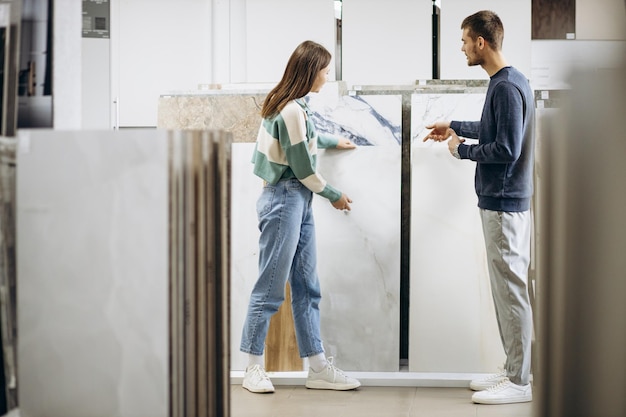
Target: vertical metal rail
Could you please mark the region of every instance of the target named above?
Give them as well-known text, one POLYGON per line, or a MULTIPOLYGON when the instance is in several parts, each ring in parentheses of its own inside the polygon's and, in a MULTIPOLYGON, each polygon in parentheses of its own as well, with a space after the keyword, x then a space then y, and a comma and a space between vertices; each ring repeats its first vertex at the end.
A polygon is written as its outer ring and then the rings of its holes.
POLYGON ((436 5, 434 0, 433 0, 432 17, 432 79, 436 80, 440 78, 440 8, 436 5))

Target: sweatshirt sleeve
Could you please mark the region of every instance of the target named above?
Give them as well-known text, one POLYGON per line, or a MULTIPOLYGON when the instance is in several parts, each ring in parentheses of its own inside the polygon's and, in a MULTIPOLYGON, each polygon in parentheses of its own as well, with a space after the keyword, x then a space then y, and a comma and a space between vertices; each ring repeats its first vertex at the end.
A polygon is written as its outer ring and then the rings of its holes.
POLYGON ((329 148, 336 148, 339 142, 339 139, 333 136, 318 133, 318 147, 322 149, 329 148))
POLYGON ((459 153, 462 158, 467 158, 478 162, 498 164, 506 164, 516 161, 521 154, 523 139, 523 123, 524 107, 522 95, 518 88, 509 82, 500 82, 494 90, 493 96, 487 119, 487 126, 483 133, 486 137, 481 137, 478 145, 459 145, 459 153))
POLYGON ((476 121, 451 121, 450 128, 454 130, 457 135, 467 138, 474 139, 478 139, 480 126, 480 122, 476 121))

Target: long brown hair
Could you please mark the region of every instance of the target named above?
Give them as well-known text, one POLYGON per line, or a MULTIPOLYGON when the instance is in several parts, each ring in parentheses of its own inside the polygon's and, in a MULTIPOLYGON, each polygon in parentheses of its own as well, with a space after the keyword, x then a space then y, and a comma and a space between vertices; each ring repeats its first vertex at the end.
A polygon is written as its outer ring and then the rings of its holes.
POLYGON ((461 25, 461 29, 468 29, 467 34, 475 41, 480 36, 484 38, 489 44, 493 50, 497 51, 501 50, 504 34, 504 30, 502 22, 497 14, 488 10, 483 10, 465 18, 461 25))
POLYGON ((298 45, 290 57, 281 81, 270 91, 265 100, 261 112, 262 118, 267 118, 275 115, 279 113, 289 101, 303 97, 310 92, 313 85, 319 72, 328 66, 331 60, 331 55, 329 51, 321 45, 313 41, 307 40, 298 45))

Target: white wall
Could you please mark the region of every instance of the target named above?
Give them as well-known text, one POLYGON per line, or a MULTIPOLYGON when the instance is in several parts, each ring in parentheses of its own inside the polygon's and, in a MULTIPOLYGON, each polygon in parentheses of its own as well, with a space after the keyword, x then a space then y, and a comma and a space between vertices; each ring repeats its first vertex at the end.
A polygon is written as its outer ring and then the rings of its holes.
POLYGON ((509 63, 530 78, 531 70, 531 8, 532 2, 528 0, 478 0, 469 2, 465 0, 441 0, 441 75, 441 79, 488 79, 487 73, 480 66, 468 67, 465 56, 461 51, 462 44, 461 40, 462 32, 460 27, 464 18, 480 10, 491 10, 498 14, 503 23, 505 31, 503 46, 503 52, 509 63))
POLYGON ((432 46, 431 29, 432 1, 398 0, 391 1, 369 0, 343 0, 342 31, 342 78, 349 85, 399 85, 414 84, 417 79, 432 79, 432 46))
MULTIPOLYGON (((247 33, 246 6, 247 0, 230 0, 229 18, 230 24, 228 36, 229 38, 229 68, 228 73, 230 78, 227 82, 234 83, 242 83, 247 82, 247 33)), ((213 66, 221 65, 214 61, 213 66)))
POLYGON ((156 126, 158 97, 163 93, 173 90, 196 90, 199 83, 210 81, 211 73, 211 3, 206 0, 178 0, 174 2, 167 0, 111 0, 112 82, 112 98, 119 98, 119 127, 156 126))
MULTIPOLYGON (((335 13, 333 0, 248 0, 246 4, 246 32, 247 38, 246 53, 246 82, 277 82, 282 76, 288 59, 297 45, 306 40, 312 40, 325 46, 334 56, 335 52, 335 13)), ((331 63, 331 70, 330 79, 334 79, 334 65, 331 63)))
MULTIPOLYGON (((156 126, 157 97, 170 91, 197 90, 198 84, 214 84, 276 82, 282 75, 287 58, 297 44, 305 39, 317 40, 335 54, 335 18, 332 0, 149 0, 111 0, 111 38, 110 65, 104 52, 80 40, 81 8, 79 3, 71 0, 56 0, 55 6, 54 128, 78 128, 99 125, 114 126, 115 110, 112 101, 119 97, 121 127, 156 126), (111 83, 109 96, 101 90, 108 77, 111 83), (110 111, 100 109, 105 100, 110 106, 110 111)), ((563 86, 570 67, 581 61, 609 67, 625 41, 600 39, 626 38, 626 13, 623 0, 581 0, 577 0, 577 41, 531 41, 531 2, 527 0, 441 0, 441 79, 487 79, 486 73, 479 67, 467 67, 460 43, 460 24, 464 17, 481 9, 490 8, 499 14, 505 26, 504 52, 509 62, 528 76, 537 88, 563 86)), ((413 84, 415 80, 432 78, 430 36, 432 5, 431 0, 343 0, 343 79, 350 85, 413 84)))
MULTIPOLYGON (((158 96, 173 91, 196 91, 200 84, 222 84, 252 82, 276 82, 281 76, 288 58, 295 47, 303 40, 312 39, 324 45, 334 54, 335 44, 334 4, 332 0, 296 2, 288 0, 182 0, 175 2, 163 0, 111 0, 111 124, 123 127, 156 126, 158 96), (115 109, 114 101, 118 101, 119 109, 115 109), (115 117, 119 111, 119 121, 115 117)), ((83 61, 86 69, 94 61, 83 61)), ((100 59, 99 64, 106 69, 105 61, 100 59)))

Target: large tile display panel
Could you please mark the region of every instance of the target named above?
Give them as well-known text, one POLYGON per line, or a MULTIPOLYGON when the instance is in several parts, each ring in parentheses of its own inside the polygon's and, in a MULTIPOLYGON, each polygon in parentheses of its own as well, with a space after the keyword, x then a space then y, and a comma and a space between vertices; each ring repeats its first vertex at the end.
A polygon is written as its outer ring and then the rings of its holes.
POLYGON ((340 95, 337 90, 337 84, 329 84, 320 93, 309 94, 307 98, 318 131, 329 134, 346 137, 359 146, 377 145, 400 146, 402 141, 402 126, 401 122, 402 108, 402 95, 340 95))
POLYGON ((479 94, 429 94, 412 96, 411 225, 411 242, 409 360, 409 370, 415 372, 472 373, 493 372, 504 363, 504 355, 497 329, 487 270, 484 242, 474 186, 475 163, 465 160, 461 162, 450 155, 446 143, 421 142, 427 131, 424 126, 437 120, 479 120, 485 95, 479 94))
POLYGON ((76 417, 97 416, 168 416, 168 311, 167 285, 168 279, 167 148, 165 132, 145 131, 96 132, 20 131, 17 170, 17 256, 18 276, 19 380, 20 410, 23 415, 76 417))
POLYGON ((364 371, 399 371, 400 271, 400 237, 401 217, 400 213, 401 147, 388 147, 362 147, 349 151, 327 150, 321 154, 319 170, 330 183, 335 185, 353 200, 351 211, 346 214, 333 208, 327 200, 318 197, 314 202, 318 240, 319 273, 324 293, 321 305, 322 334, 327 355, 335 356, 339 365, 347 370, 364 371))
MULTIPOLYGON (((400 147, 363 147, 349 151, 325 150, 319 154, 319 170, 329 182, 346 193, 354 202, 352 211, 348 214, 335 210, 327 200, 316 196, 314 200, 318 253, 318 271, 322 287, 321 320, 322 334, 327 355, 336 357, 336 364, 347 371, 398 371, 399 333, 400 198, 400 147)), ((234 144, 232 171, 232 254, 231 315, 232 343, 231 370, 243 370, 247 363, 247 357, 239 352, 240 337, 250 292, 257 278, 258 234, 255 205, 263 183, 253 174, 250 160, 255 144, 234 144)))

